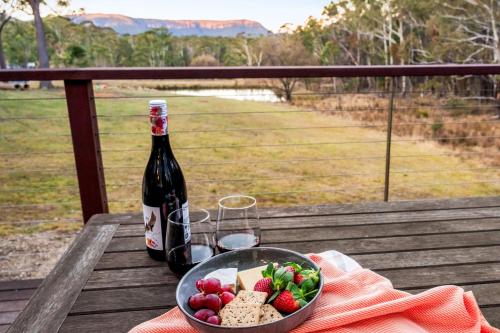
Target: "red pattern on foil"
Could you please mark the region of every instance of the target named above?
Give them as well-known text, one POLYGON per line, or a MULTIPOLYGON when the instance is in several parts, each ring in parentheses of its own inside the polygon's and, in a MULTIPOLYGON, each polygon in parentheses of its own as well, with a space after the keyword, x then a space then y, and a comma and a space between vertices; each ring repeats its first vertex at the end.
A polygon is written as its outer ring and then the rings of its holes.
POLYGON ((157 135, 165 135, 167 132, 167 125, 168 121, 166 116, 164 117, 158 116, 160 117, 152 116, 150 118, 152 134, 157 135))

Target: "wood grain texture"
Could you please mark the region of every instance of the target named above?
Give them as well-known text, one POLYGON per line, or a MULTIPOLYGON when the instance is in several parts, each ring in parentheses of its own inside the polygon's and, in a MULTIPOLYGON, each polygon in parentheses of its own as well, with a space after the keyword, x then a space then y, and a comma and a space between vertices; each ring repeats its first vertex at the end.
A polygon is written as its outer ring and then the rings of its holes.
POLYGON ((398 252, 379 254, 373 254, 353 255, 352 258, 358 261, 363 267, 377 270, 401 268, 428 267, 443 265, 452 265, 470 263, 483 263, 495 261, 500 262, 500 257, 497 256, 500 251, 500 244, 499 246, 477 247, 469 248, 465 250, 461 248, 455 249, 398 252))
POLYGON ((101 255, 116 230, 117 226, 90 226, 85 228, 68 249, 55 267, 42 283, 33 296, 24 310, 14 321, 8 332, 56 332, 64 320, 101 255))
MULTIPOLYGON (((383 223, 364 225, 338 226, 332 225, 327 228, 323 227, 314 227, 304 228, 304 223, 295 223, 293 220, 289 222, 289 226, 286 233, 287 237, 284 239, 282 229, 272 229, 274 224, 266 222, 262 229, 263 231, 261 239, 262 243, 271 243, 286 242, 302 240, 325 240, 359 238, 369 238, 387 236, 398 236, 421 235, 473 231, 500 230, 500 218, 481 218, 479 219, 451 220, 452 221, 429 221, 406 223, 393 223, 387 224, 383 223)), ((140 243, 143 238, 141 234, 143 229, 142 225, 127 225, 118 227, 117 234, 113 239, 108 250, 109 251, 119 251, 122 249, 127 249, 126 244, 129 240, 140 243), (126 238, 124 241, 119 238, 126 238)))
POLYGON ((15 300, 13 301, 4 301, 0 302, 0 312, 7 312, 20 311, 25 307, 28 302, 28 300, 15 300))
MULTIPOLYGON (((427 200, 384 202, 371 202, 351 204, 311 206, 300 206, 276 208, 259 208, 259 216, 263 219, 291 217, 299 217, 339 215, 351 215, 381 213, 398 212, 414 212, 438 210, 451 211, 449 210, 475 208, 500 207, 500 197, 481 197, 477 198, 464 198, 437 200, 427 200)), ((105 214, 99 217, 99 223, 113 224, 118 223, 123 225, 132 224, 139 224, 142 220, 141 214, 122 213, 109 215, 105 214)))
POLYGON ((179 279, 175 277, 165 265, 158 267, 130 269, 93 271, 84 288, 84 290, 92 290, 108 288, 119 288, 135 286, 146 286, 169 285, 175 285, 178 283, 179 279))
MULTIPOLYGON (((167 285, 165 286, 145 287, 91 291, 83 291, 75 303, 70 313, 73 315, 82 314, 87 314, 103 312, 130 311, 130 310, 162 308, 172 307, 176 305, 175 296, 175 285, 167 285)), ((500 305, 500 282, 496 283, 473 285, 465 285, 463 289, 473 291, 476 298, 480 306, 500 305)), ((413 294, 427 290, 426 288, 419 290, 409 290, 413 294)))
MULTIPOLYGON (((293 230, 287 230, 287 242, 267 242, 264 234, 262 244, 264 246, 282 247, 298 251, 303 253, 324 251, 330 249, 335 249, 348 254, 376 252, 385 252, 409 250, 432 249, 489 245, 495 245, 499 244, 500 236, 500 231, 487 231, 452 233, 389 237, 359 238, 336 239, 336 237, 341 238, 343 234, 337 233, 328 240, 318 240, 315 238, 322 238, 318 234, 330 232, 328 230, 320 229, 316 229, 308 232, 299 237, 293 237, 293 230), (294 241, 300 239, 302 241, 294 241)), ((145 251, 144 237, 127 237, 125 238, 113 238, 105 252, 145 251)), ((395 233, 401 235, 401 231, 395 233)))
MULTIPOLYGON (((375 269, 413 267, 449 264, 471 263, 478 262, 488 262, 496 260, 497 255, 500 251, 500 246, 494 246, 477 247, 473 247, 466 250, 462 248, 437 250, 425 250, 376 254, 368 254, 350 255, 356 260, 361 263, 364 267, 375 269)), ((166 264, 150 259, 145 250, 143 251, 137 251, 110 253, 104 253, 100 261, 96 266, 95 270, 106 270, 132 268, 160 267, 166 264)), ((288 244, 279 244, 279 246, 289 248, 288 244)))
POLYGON ((136 325, 165 313, 169 308, 164 309, 160 309, 140 311, 119 312, 113 313, 104 313, 76 316, 68 316, 58 332, 60 333, 88 333, 103 332, 110 333, 121 332, 126 332, 136 325))
MULTIPOLYGON (((495 283, 479 284, 469 285, 465 285, 459 286, 466 291, 472 291, 478 303, 481 307, 490 306, 500 306, 500 281, 495 283)), ((415 294, 426 290, 428 289, 407 289, 410 293, 415 294)))
POLYGON ((0 291, 0 302, 5 301, 22 300, 26 300, 30 298, 35 291, 37 289, 24 289, 20 290, 14 290, 0 291))
MULTIPOLYGON (((312 234, 316 240, 339 238, 355 238, 394 235, 429 234, 467 231, 496 230, 500 229, 500 217, 490 218, 462 219, 458 220, 438 221, 427 220, 423 221, 396 222, 388 223, 382 218, 380 223, 375 219, 370 219, 371 224, 359 225, 340 225, 342 217, 339 217, 329 223, 328 228, 309 226, 305 223, 299 223, 292 219, 288 219, 289 227, 287 231, 287 236, 292 237, 292 239, 282 237, 282 229, 279 225, 275 225, 272 220, 265 221, 260 228, 265 232, 261 235, 264 242, 275 242, 291 240, 307 235, 308 239, 312 239, 312 234), (319 232, 314 232, 317 228, 319 232)), ((141 223, 128 225, 120 225, 114 238, 115 239, 122 237, 142 237, 143 227, 141 223)))
POLYGON ((394 287, 398 289, 419 288, 428 288, 446 284, 465 285, 475 283, 495 281, 500 281, 500 263, 492 263, 488 264, 469 264, 453 266, 447 266, 427 268, 413 268, 393 270, 386 270, 377 272, 392 281, 394 287))
POLYGON ((0 315, 0 325, 4 325, 13 323, 16 317, 19 315, 20 311, 13 311, 11 312, 1 312, 0 315))
POLYGON ((11 290, 36 289, 39 285, 40 285, 43 280, 44 279, 31 279, 27 280, 23 280, 1 281, 0 284, 0 291, 11 290))
POLYGON ((77 173, 82 211, 84 222, 86 222, 95 214, 108 212, 108 207, 102 159, 96 110, 93 89, 93 85, 91 80, 82 80, 76 81, 64 81, 68 113, 69 123, 70 123, 76 169, 77 173))
POLYGON ((405 251, 415 251, 435 249, 462 248, 467 252, 466 248, 480 246, 499 245, 500 231, 486 231, 488 232, 444 234, 415 236, 387 237, 364 239, 334 240, 317 241, 313 242, 309 241, 288 243, 268 243, 263 245, 268 246, 283 247, 304 253, 320 252, 333 249, 349 255, 372 253, 383 253, 405 251))
POLYGON ((69 314, 84 314, 104 312, 122 311, 143 309, 166 308, 176 306, 175 294, 176 284, 160 286, 120 289, 115 289, 92 291, 82 291, 69 314))

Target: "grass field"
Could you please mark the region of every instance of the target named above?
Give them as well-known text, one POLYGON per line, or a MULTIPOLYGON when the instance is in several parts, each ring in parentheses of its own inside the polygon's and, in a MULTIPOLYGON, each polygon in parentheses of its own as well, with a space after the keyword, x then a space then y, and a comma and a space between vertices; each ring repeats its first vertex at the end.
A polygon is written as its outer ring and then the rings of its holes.
MULTIPOLYGON (((271 104, 202 97, 169 97, 169 126, 174 152, 183 169, 188 185, 190 204, 210 208, 216 208, 217 198, 230 193, 247 193, 257 196, 259 206, 283 206, 382 200, 385 147, 385 133, 379 130, 355 127, 359 122, 317 112, 289 112, 303 110, 286 104, 271 104)), ((26 92, 0 91, 0 235, 37 232, 44 230, 75 230, 81 227, 80 205, 63 90, 45 91, 31 90, 26 92), (41 221, 43 223, 27 223, 21 221, 41 221)), ((110 212, 140 211, 142 173, 149 154, 150 139, 147 115, 148 96, 168 95, 172 93, 101 85, 96 91, 98 116, 110 212)), ((500 195, 500 173, 498 169, 484 164, 480 153, 464 154, 432 142, 408 141, 409 137, 394 137, 391 182, 391 200, 494 195, 500 195)))

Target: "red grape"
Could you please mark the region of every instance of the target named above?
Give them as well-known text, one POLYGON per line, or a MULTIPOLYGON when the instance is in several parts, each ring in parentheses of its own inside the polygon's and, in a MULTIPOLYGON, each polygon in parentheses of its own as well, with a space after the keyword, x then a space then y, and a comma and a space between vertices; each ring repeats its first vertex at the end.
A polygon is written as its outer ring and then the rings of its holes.
POLYGON ((203 282, 204 280, 202 279, 200 279, 196 281, 196 288, 201 292, 203 292, 203 282))
POLYGON ((204 307, 205 297, 205 295, 201 293, 198 293, 191 296, 190 297, 188 302, 190 307, 194 310, 196 310, 200 309, 204 307))
POLYGON ((211 316, 207 318, 206 322, 210 324, 216 325, 220 325, 221 323, 221 318, 217 315, 213 315, 215 316, 211 316))
POLYGON ((217 312, 221 309, 222 305, 222 302, 218 295, 214 294, 209 294, 205 296, 204 306, 209 309, 213 310, 213 311, 217 312))
POLYGON ((215 315, 215 312, 209 309, 200 309, 202 310, 198 310, 194 315, 195 318, 202 321, 205 321, 208 320, 206 319, 215 315))
POLYGON ((222 305, 225 305, 232 301, 234 299, 235 295, 231 292, 230 292, 225 291, 220 294, 220 298, 222 302, 222 305))
POLYGON ((223 285, 221 287, 221 293, 224 292, 229 292, 233 293, 233 289, 232 289, 231 285, 227 284, 223 285))
POLYGON ((205 293, 210 294, 215 294, 220 292, 221 288, 221 284, 219 280, 215 278, 209 278, 204 280, 203 281, 203 289, 205 293))

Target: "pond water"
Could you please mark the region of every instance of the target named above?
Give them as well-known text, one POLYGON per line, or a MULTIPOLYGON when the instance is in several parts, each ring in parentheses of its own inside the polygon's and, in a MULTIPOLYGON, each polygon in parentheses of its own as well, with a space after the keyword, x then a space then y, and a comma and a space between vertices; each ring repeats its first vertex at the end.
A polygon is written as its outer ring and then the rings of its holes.
POLYGON ((201 89, 197 90, 179 90, 171 91, 175 94, 191 96, 200 96, 213 97, 237 100, 246 101, 251 101, 268 102, 275 103, 282 102, 285 100, 279 97, 270 89, 201 89))

